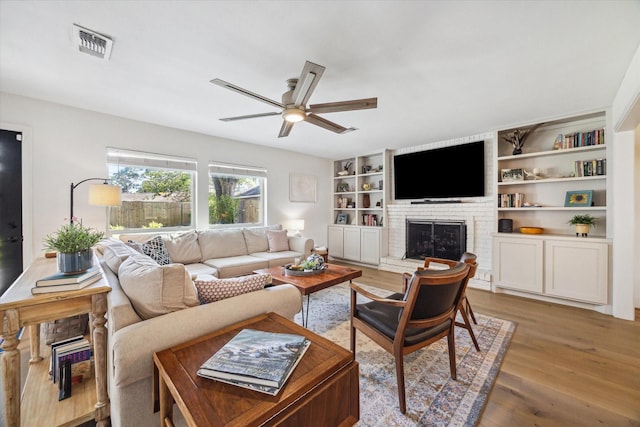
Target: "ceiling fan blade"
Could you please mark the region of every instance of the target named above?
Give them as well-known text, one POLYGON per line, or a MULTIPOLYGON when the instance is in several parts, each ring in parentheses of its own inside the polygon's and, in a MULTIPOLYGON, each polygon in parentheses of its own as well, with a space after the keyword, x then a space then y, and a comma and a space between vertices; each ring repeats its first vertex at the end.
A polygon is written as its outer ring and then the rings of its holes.
POLYGON ((239 116, 223 118, 219 119, 219 120, 227 122, 228 121, 232 121, 248 119, 263 117, 278 115, 282 115, 281 114, 280 112, 271 112, 267 113, 260 113, 256 114, 239 116))
POLYGON ((314 114, 309 114, 305 117, 305 121, 310 123, 321 127, 336 133, 342 134, 356 130, 356 128, 350 127, 351 128, 346 128, 342 126, 321 117, 314 114))
POLYGON ((293 104, 296 106, 305 106, 318 83, 325 70, 325 67, 308 61, 306 61, 295 88, 292 97, 293 104))
POLYGON ((325 113, 340 112, 356 110, 377 108, 377 98, 368 98, 364 99, 345 101, 328 103, 316 104, 310 105, 306 110, 318 114, 325 113))
POLYGON ((281 103, 270 99, 237 86, 220 79, 216 78, 209 82, 228 89, 265 103, 278 108, 284 109, 285 106, 281 103))
POLYGON ((279 133, 278 138, 285 137, 287 137, 291 131, 293 127, 294 123, 283 120, 283 124, 282 125, 279 133))

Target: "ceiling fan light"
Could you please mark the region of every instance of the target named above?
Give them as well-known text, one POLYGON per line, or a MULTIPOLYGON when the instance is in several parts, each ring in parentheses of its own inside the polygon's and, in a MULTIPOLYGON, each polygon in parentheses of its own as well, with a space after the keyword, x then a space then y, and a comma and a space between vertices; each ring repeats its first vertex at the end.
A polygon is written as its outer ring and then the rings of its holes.
POLYGON ((285 121, 292 123, 296 123, 304 120, 305 118, 305 113, 303 110, 296 108, 291 108, 293 109, 289 109, 285 110, 282 114, 285 121))

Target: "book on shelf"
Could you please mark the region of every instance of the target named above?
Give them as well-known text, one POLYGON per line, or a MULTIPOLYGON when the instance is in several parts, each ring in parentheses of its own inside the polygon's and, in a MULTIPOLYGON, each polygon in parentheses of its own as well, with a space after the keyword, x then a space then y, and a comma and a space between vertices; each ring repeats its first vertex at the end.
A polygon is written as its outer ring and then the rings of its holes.
MULTIPOLYGON (((82 336, 77 336, 69 339, 57 342, 52 344, 49 374, 50 378, 56 384, 60 377, 60 367, 64 361, 70 361, 70 375, 74 369, 74 365, 91 360, 92 353, 89 341, 82 336)), ((76 365, 75 370, 80 372, 84 369, 76 365)))
MULTIPOLYGON (((280 389, 288 378, 308 347, 310 343, 303 335, 269 332, 251 329, 243 329, 218 351, 202 364, 197 372, 199 376, 243 386, 260 386, 267 388, 280 389)), ((267 393, 269 392, 259 387, 249 387, 267 393)))
POLYGON ((58 292, 76 290, 82 289, 99 280, 103 277, 98 270, 98 274, 88 278, 81 282, 69 284, 56 284, 48 286, 41 285, 32 287, 31 291, 32 295, 54 292, 58 292))
POLYGON ((98 266, 94 266, 84 272, 73 274, 67 274, 59 272, 42 278, 36 281, 36 287, 45 286, 59 285, 72 284, 77 284, 82 282, 89 278, 93 277, 100 274, 100 270, 98 266))

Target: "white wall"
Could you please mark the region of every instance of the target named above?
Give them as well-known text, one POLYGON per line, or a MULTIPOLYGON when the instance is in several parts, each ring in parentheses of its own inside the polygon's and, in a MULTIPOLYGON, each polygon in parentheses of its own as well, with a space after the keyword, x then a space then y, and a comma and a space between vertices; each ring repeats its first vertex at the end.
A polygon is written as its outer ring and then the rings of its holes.
POLYGON ((635 318, 634 304, 640 307, 640 278, 638 264, 640 253, 640 245, 637 231, 640 227, 640 182, 638 181, 640 164, 638 160, 638 137, 637 132, 640 122, 640 45, 636 51, 612 104, 612 120, 614 133, 613 158, 613 168, 609 170, 612 176, 613 200, 613 261, 612 312, 614 316, 630 320, 635 318))
MULTIPOLYGON (((207 207, 207 165, 209 160, 264 167, 268 170, 268 202, 267 219, 270 224, 285 223, 288 219, 305 218, 305 235, 313 238, 317 244, 326 244, 326 232, 331 179, 331 161, 326 159, 150 124, 0 92, 0 127, 25 131, 28 137, 26 143, 31 152, 30 164, 26 164, 27 184, 24 190, 31 205, 24 216, 32 217, 31 224, 25 224, 25 265, 41 253, 43 237, 57 229, 69 215, 69 183, 92 177, 104 177, 107 173, 105 155, 107 146, 197 159, 199 172, 197 176, 198 188, 196 207, 196 227, 207 228, 207 207), (301 173, 317 176, 317 203, 289 203, 289 173, 301 173)), ((104 230, 106 225, 106 208, 88 206, 87 201, 88 184, 83 184, 75 190, 74 214, 83 220, 85 225, 104 230)))

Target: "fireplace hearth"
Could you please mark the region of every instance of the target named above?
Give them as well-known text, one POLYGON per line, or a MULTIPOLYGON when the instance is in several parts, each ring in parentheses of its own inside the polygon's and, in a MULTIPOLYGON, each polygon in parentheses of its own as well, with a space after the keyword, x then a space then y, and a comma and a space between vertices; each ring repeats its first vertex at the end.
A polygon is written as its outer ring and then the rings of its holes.
POLYGON ((427 257, 433 257, 458 260, 466 250, 466 225, 464 221, 438 220, 406 219, 406 235, 405 258, 423 260, 427 257))

